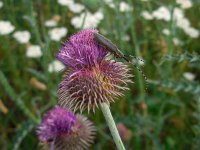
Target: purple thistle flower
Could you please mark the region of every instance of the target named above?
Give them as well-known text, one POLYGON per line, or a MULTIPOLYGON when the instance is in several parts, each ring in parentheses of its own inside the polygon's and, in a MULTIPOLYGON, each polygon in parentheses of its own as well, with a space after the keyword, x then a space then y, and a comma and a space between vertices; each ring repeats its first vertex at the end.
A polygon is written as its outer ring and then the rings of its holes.
POLYGON ((128 82, 133 82, 129 78, 133 76, 128 73, 129 69, 127 65, 119 62, 114 62, 105 58, 108 53, 107 49, 100 45, 98 42, 94 40, 94 36, 93 34, 99 31, 92 29, 86 29, 70 37, 68 41, 64 45, 59 52, 57 56, 58 59, 68 66, 63 80, 60 84, 58 89, 59 105, 67 107, 75 111, 78 109, 82 112, 86 108, 88 109, 88 113, 91 109, 95 112, 95 107, 98 107, 99 104, 104 102, 109 104, 110 102, 114 102, 116 98, 123 95, 122 92, 128 88, 126 87, 128 82))
POLYGON ((57 58, 69 67, 70 67, 74 69, 80 69, 94 66, 102 61, 102 60, 106 55, 108 52, 95 41, 93 37, 93 33, 97 33, 97 30, 93 29, 85 29, 74 35, 69 38, 68 42, 65 43, 57 55, 57 58))
POLYGON ((67 137, 59 137, 55 139, 54 144, 54 150, 88 150, 91 145, 94 141, 94 138, 96 133, 96 129, 91 121, 90 121, 85 117, 82 115, 78 115, 75 117, 77 117, 75 125, 72 127, 72 131, 70 135, 67 137))
POLYGON ((76 118, 75 116, 70 110, 66 109, 56 106, 56 107, 47 112, 43 118, 41 124, 39 125, 37 133, 38 133, 39 140, 42 142, 47 142, 53 140, 55 137, 60 136, 65 134, 69 134, 71 131, 72 126, 75 124, 76 118))
POLYGON ((96 130, 92 122, 90 121, 85 117, 81 115, 79 115, 75 116, 72 112, 67 109, 65 109, 57 106, 45 114, 41 123, 38 128, 37 132, 39 139, 42 143, 45 148, 52 150, 50 149, 57 150, 73 150, 88 149, 91 144, 93 143, 95 135, 96 130))

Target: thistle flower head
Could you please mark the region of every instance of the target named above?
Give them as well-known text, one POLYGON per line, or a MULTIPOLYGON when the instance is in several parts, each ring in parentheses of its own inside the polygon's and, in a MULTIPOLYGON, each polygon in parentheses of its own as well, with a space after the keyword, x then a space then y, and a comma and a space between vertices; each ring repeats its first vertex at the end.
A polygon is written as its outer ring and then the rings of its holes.
POLYGON ((55 139, 54 144, 54 149, 57 150, 88 150, 88 149, 92 143, 93 143, 96 131, 96 130, 92 122, 90 121, 85 117, 81 115, 77 115, 76 118, 77 116, 76 122, 72 128, 72 131, 68 137, 59 137, 55 139))
POLYGON ((69 38, 68 42, 66 42, 60 50, 58 54, 57 53, 57 58, 69 67, 73 68, 74 69, 80 69, 94 66, 100 62, 101 62, 108 52, 102 47, 93 39, 93 33, 95 33, 98 31, 94 29, 85 29, 74 35, 69 38))
POLYGON ((73 113, 66 109, 59 107, 55 107, 55 108, 49 111, 44 117, 41 124, 39 125, 37 133, 38 133, 39 139, 42 142, 43 146, 49 149, 60 150, 71 150, 88 149, 89 147, 93 142, 96 130, 92 122, 90 121, 85 117, 81 115, 79 115, 75 116, 73 113))
POLYGON ((53 140, 56 136, 60 136, 65 134, 69 134, 71 131, 72 126, 75 124, 76 118, 75 116, 70 110, 61 108, 57 106, 45 114, 41 123, 38 128, 38 131, 37 131, 39 139, 42 142, 47 142, 53 140))
POLYGON ((96 41, 94 39, 93 33, 98 32, 95 30, 88 29, 80 32, 76 34, 69 38, 69 41, 64 44, 57 56, 58 59, 68 66, 68 70, 66 70, 63 81, 60 83, 58 91, 59 103, 61 106, 65 106, 75 111, 78 109, 82 112, 86 107, 88 111, 92 110, 95 111, 95 107, 98 107, 99 104, 104 102, 108 103, 113 102, 118 97, 123 95, 122 93, 125 89, 129 89, 126 86, 128 82, 132 82, 128 78, 132 76, 128 73, 129 71, 128 66, 122 63, 118 62, 114 62, 105 58, 108 52, 106 48, 102 46, 96 41))

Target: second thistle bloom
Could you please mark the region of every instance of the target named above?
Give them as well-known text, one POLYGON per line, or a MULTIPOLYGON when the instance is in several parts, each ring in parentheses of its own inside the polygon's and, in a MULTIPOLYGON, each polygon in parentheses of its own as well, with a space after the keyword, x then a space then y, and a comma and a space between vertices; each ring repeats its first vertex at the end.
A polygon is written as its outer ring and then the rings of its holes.
POLYGON ((94 38, 93 34, 99 31, 92 29, 86 29, 70 37, 69 39, 60 50, 57 56, 58 59, 67 65, 68 69, 67 69, 63 80, 60 84, 58 92, 59 100, 59 104, 63 106, 69 107, 75 111, 78 109, 82 112, 86 107, 90 112, 91 108, 94 112, 96 107, 101 103, 107 103, 114 102, 116 98, 123 95, 122 92, 128 88, 126 87, 128 82, 132 82, 128 78, 132 76, 128 73, 129 71, 128 66, 120 62, 115 62, 106 59, 106 55, 108 54, 108 50, 99 44, 94 38))
POLYGON ((96 130, 92 122, 90 121, 85 117, 81 115, 76 115, 69 110, 56 106, 56 107, 52 109, 44 115, 43 119, 41 123, 38 128, 37 133, 40 141, 43 145, 43 146, 48 148, 46 149, 61 150, 78 150, 82 149, 83 150, 87 150, 93 142, 96 130))

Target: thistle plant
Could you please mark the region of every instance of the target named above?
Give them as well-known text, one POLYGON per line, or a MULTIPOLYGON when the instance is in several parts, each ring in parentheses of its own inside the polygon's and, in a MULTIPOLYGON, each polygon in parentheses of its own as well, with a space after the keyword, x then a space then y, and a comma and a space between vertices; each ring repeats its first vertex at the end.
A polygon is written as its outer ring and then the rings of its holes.
POLYGON ((114 62, 105 58, 108 52, 105 48, 98 44, 98 42, 94 40, 93 34, 97 32, 97 30, 91 29, 86 29, 70 37, 69 39, 60 50, 56 57, 66 65, 67 65, 67 69, 62 82, 61 82, 58 90, 59 102, 60 105, 70 108, 75 111, 78 109, 82 112, 86 107, 89 113, 90 109, 91 110, 95 111, 95 107, 98 107, 100 103, 105 103, 109 104, 115 101, 118 97, 123 95, 123 91, 127 89, 127 83, 132 81, 128 78, 132 76, 128 73, 129 69, 128 66, 120 62, 114 62))
POLYGON ((68 109, 62 108, 58 106, 56 106, 56 107, 52 109, 45 114, 41 123, 38 127, 37 133, 40 141, 45 148, 52 150, 78 150, 83 149, 87 150, 93 142, 94 137, 96 129, 95 128, 92 122, 90 121, 85 117, 81 115, 76 115, 68 109))
POLYGON ((129 78, 133 76, 129 72, 128 66, 120 62, 117 62, 107 59, 108 50, 97 42, 94 37, 94 33, 98 33, 98 31, 94 29, 85 29, 74 35, 70 37, 68 41, 64 43, 63 47, 62 47, 56 57, 61 61, 67 66, 65 72, 63 79, 59 86, 58 93, 59 101, 59 105, 70 108, 74 111, 79 110, 82 112, 85 108, 89 113, 92 109, 95 113, 95 108, 100 106, 110 129, 118 149, 124 149, 124 147, 119 136, 118 132, 111 114, 109 108, 109 104, 114 101, 119 97, 123 95, 123 91, 128 90, 127 84, 132 81, 129 78))

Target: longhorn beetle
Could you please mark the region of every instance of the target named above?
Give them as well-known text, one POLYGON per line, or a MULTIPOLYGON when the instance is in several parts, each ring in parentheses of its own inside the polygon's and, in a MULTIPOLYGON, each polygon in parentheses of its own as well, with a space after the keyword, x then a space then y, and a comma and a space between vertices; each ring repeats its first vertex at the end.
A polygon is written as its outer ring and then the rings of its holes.
POLYGON ((99 42, 100 45, 104 47, 117 58, 122 58, 128 62, 132 64, 140 71, 146 82, 146 86, 147 84, 147 78, 143 72, 139 67, 132 63, 132 62, 131 58, 135 58, 143 62, 144 62, 144 61, 134 56, 129 55, 128 57, 123 54, 114 43, 111 43, 113 42, 102 35, 98 33, 94 33, 94 39, 98 42, 99 42))

